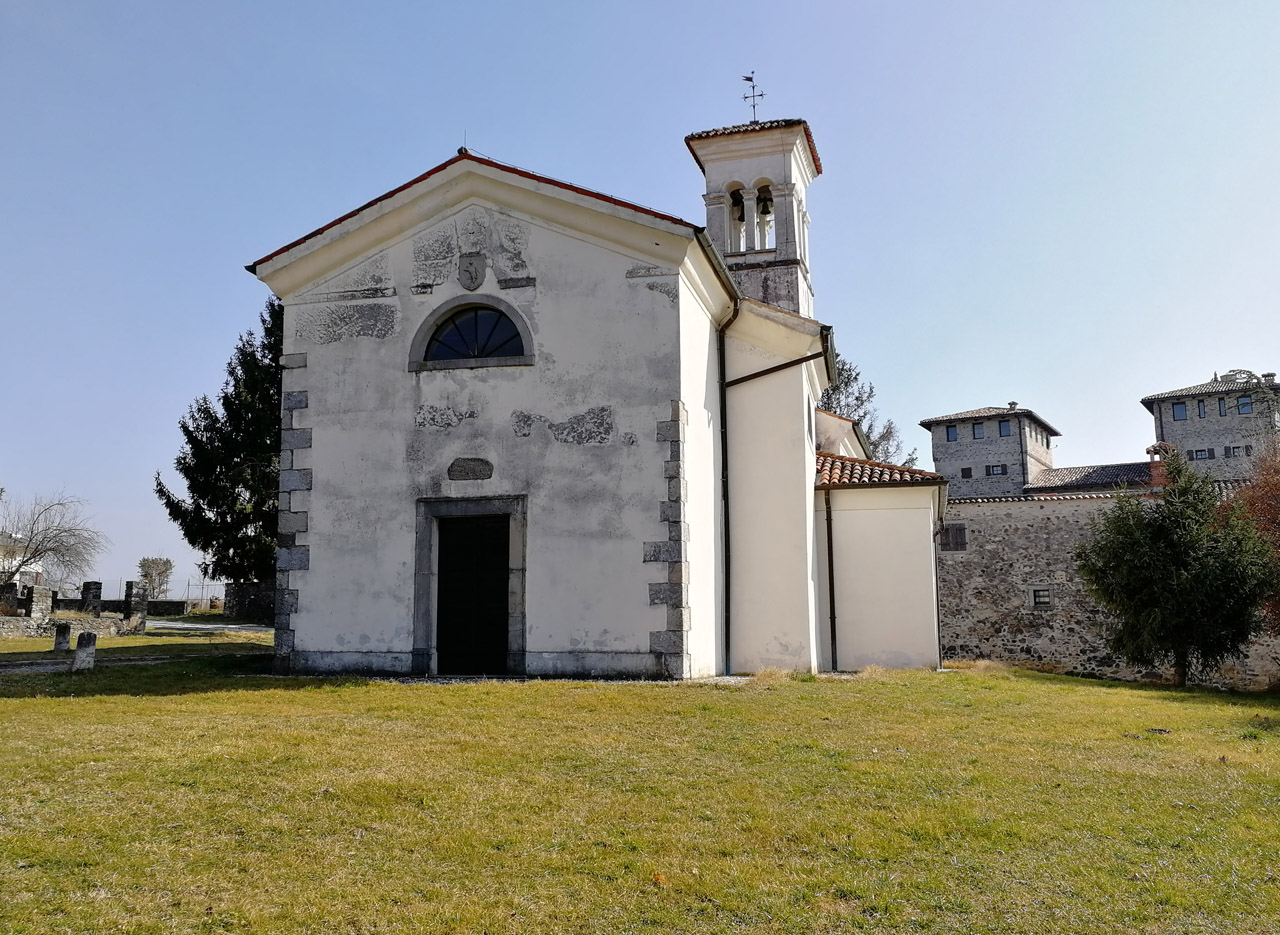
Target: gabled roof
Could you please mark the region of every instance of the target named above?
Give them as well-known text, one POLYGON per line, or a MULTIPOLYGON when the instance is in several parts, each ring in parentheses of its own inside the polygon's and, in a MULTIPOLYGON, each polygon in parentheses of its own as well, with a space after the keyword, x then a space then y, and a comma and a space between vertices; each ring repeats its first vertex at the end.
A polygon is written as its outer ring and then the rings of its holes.
POLYGON ((1153 411, 1153 403, 1160 401, 1172 399, 1181 399, 1186 397, 1203 396, 1253 391, 1261 388, 1255 383, 1236 381, 1229 381, 1216 379, 1208 382, 1196 385, 1154 394, 1144 397, 1140 401, 1149 411, 1153 411))
POLYGON ((684 140, 700 169, 706 171, 691 142, 695 140, 739 134, 759 132, 796 126, 803 128, 806 139, 815 170, 815 175, 822 175, 822 165, 816 149, 810 127, 805 120, 798 118, 779 119, 760 121, 700 131, 687 135, 684 140))
POLYGON ((1029 493, 1041 490, 1056 490, 1106 487, 1111 488, 1123 485, 1137 485, 1148 486, 1150 482, 1150 462, 1135 462, 1046 469, 1039 474, 1033 482, 1026 485, 1024 489, 1029 493))
POLYGON ((846 487, 931 485, 943 485, 947 482, 942 475, 907 467, 819 452, 816 459, 815 486, 821 488, 846 487))
POLYGON ((477 156, 461 148, 457 155, 409 181, 373 199, 246 266, 247 271, 256 274, 258 267, 354 217, 461 162, 471 162, 522 178, 544 184, 590 198, 695 231, 701 229, 688 221, 601 193, 515 167, 477 156))
POLYGON ((1046 429, 1051 436, 1061 436, 1060 432, 1032 410, 1024 408, 1013 408, 1005 407, 984 407, 977 409, 929 418, 921 421, 920 426, 927 429, 936 424, 962 421, 967 420, 979 420, 1011 415, 1025 415, 1036 420, 1046 429))

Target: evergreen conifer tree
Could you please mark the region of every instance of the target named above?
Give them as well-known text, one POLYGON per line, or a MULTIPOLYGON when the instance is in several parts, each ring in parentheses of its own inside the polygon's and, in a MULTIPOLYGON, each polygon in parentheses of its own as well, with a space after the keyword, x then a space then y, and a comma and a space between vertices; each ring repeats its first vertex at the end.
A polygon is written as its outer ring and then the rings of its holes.
POLYGON ((1109 647, 1131 665, 1149 667, 1172 663, 1176 682, 1185 685, 1189 667, 1211 668, 1241 653, 1246 643, 1262 629, 1261 604, 1277 589, 1277 557, 1240 503, 1222 503, 1211 480, 1191 468, 1179 453, 1170 449, 1164 463, 1168 478, 1161 494, 1153 499, 1132 495, 1121 496, 1094 524, 1094 537, 1075 550, 1076 565, 1088 590, 1117 620, 1108 637, 1109 647))
POLYGON ((205 395, 196 400, 178 424, 185 440, 173 464, 187 486, 186 500, 171 492, 156 472, 155 492, 188 543, 208 556, 208 575, 214 579, 266 581, 274 580, 276 549, 281 382, 279 360, 282 353, 283 307, 273 295, 260 314, 261 333, 242 333, 226 369, 228 376, 215 402, 205 395))

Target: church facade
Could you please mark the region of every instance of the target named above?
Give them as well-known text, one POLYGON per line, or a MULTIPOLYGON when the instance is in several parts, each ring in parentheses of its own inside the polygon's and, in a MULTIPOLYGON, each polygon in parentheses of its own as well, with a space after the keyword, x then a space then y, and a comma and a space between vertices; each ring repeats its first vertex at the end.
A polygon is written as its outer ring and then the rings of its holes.
POLYGON ((465 152, 249 266, 284 301, 285 319, 276 652, 285 671, 686 678, 775 667, 806 671, 863 664, 938 664, 933 536, 946 496, 939 475, 870 462, 857 427, 814 409, 833 368, 832 330, 815 319, 808 265, 807 190, 822 170, 809 126, 785 119, 692 134, 685 142, 707 178, 705 227, 465 152))

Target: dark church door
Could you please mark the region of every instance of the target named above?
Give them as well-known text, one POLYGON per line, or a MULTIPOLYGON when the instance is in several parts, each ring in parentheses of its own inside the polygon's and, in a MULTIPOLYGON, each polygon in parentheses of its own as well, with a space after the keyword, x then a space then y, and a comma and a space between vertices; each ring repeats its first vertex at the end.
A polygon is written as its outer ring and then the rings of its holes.
POLYGON ((510 517, 501 515, 438 518, 437 614, 436 620, 437 670, 438 675, 506 675, 509 616, 508 596, 510 517))

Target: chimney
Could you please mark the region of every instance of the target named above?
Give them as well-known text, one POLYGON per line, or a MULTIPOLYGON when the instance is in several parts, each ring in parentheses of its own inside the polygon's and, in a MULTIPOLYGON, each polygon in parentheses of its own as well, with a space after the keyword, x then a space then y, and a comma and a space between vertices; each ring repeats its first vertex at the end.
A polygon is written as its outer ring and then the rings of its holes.
POLYGON ((1018 407, 1018 403, 1015 401, 1010 401, 1008 404, 1008 409, 1011 411, 1016 411, 1018 407))
POLYGON ((1276 373, 1271 372, 1261 374, 1261 378, 1267 385, 1274 385, 1276 381, 1276 373))
POLYGON ((1165 455, 1172 451, 1172 447, 1165 443, 1157 443, 1145 449, 1150 458, 1149 470, 1150 480, 1150 486, 1153 491, 1162 490, 1168 483, 1167 469, 1164 459, 1165 455))

